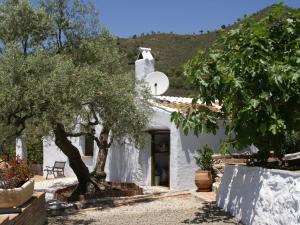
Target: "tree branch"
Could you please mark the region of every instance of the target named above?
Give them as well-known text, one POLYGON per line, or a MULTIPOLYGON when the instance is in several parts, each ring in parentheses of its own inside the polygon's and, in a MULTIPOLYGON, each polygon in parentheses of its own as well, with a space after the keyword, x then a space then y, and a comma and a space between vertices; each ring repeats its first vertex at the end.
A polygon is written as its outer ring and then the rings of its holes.
POLYGON ((97 191, 101 191, 100 187, 99 186, 96 181, 92 178, 90 177, 89 181, 91 182, 97 191))
POLYGON ((103 146, 102 144, 101 146, 101 143, 99 139, 97 137, 93 136, 92 136, 97 145, 99 149, 99 152, 103 146))
POLYGON ((113 135, 110 139, 110 142, 108 144, 108 148, 110 148, 113 142, 113 138, 114 140, 113 135))
POLYGON ((92 135, 89 133, 84 132, 80 132, 78 133, 66 133, 66 136, 71 137, 78 137, 86 135, 92 135))
POLYGON ((90 122, 89 120, 89 125, 96 125, 100 124, 99 119, 94 109, 92 108, 94 107, 90 107, 91 112, 94 118, 95 122, 90 122))
POLYGON ((20 136, 26 127, 26 120, 32 117, 33 115, 34 114, 30 114, 28 115, 27 115, 23 117, 22 118, 18 117, 15 123, 16 128, 17 127, 20 127, 20 129, 17 128, 16 133, 17 136, 20 136))

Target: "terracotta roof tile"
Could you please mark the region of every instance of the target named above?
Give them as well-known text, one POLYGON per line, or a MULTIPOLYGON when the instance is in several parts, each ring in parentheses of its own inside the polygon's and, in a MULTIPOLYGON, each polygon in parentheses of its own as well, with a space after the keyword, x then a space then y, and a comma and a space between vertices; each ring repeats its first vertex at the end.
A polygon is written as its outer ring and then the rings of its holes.
MULTIPOLYGON (((156 99, 159 106, 165 107, 184 113, 188 112, 192 107, 192 98, 177 97, 169 96, 155 96, 155 100, 156 99)), ((220 112, 221 106, 217 105, 219 104, 214 104, 210 106, 208 106, 200 102, 197 104, 197 108, 199 108, 204 107, 209 109, 212 111, 216 112, 220 112)))

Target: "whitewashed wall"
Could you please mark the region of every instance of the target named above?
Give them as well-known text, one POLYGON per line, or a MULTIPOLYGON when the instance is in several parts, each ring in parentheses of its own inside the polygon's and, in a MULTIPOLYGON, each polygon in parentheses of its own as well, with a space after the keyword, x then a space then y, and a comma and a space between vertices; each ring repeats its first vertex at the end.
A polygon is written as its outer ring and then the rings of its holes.
POLYGON ((174 165, 172 175, 172 182, 171 189, 186 190, 192 189, 196 189, 195 182, 195 171, 198 169, 195 163, 195 159, 194 158, 195 154, 195 150, 202 147, 206 144, 212 148, 215 154, 219 153, 219 146, 223 138, 224 140, 224 130, 220 121, 219 125, 220 128, 215 135, 211 134, 202 134, 198 137, 197 137, 191 133, 186 136, 181 129, 179 131, 173 124, 171 127, 171 147, 171 154, 173 154, 173 160, 170 162, 174 165))
POLYGON ((142 80, 146 78, 146 75, 150 73, 155 71, 155 61, 151 53, 151 49, 147 48, 139 48, 140 54, 142 55, 142 59, 139 59, 135 61, 135 71, 136 79, 138 80, 142 80))
POLYGON ((109 152, 106 164, 105 170, 107 174, 107 180, 111 181, 122 182, 132 182, 136 183, 140 185, 151 185, 151 136, 148 134, 144 134, 146 135, 144 148, 140 150, 136 148, 131 144, 128 143, 120 145, 116 145, 112 146, 109 152))
POLYGON ((21 159, 26 161, 28 156, 27 147, 27 145, 25 137, 20 137, 16 138, 16 156, 20 158, 21 159))
MULTIPOLYGON (((185 136, 180 128, 178 130, 174 124, 170 122, 170 112, 164 109, 156 108, 155 106, 153 116, 148 128, 150 130, 170 130, 170 188, 174 190, 184 190, 195 189, 194 178, 196 167, 194 157, 196 148, 201 147, 206 144, 207 144, 213 148, 215 153, 218 153, 218 147, 223 137, 224 139, 224 129, 222 128, 218 131, 216 135, 208 134, 203 134, 198 138, 192 134, 185 136)), ((146 133, 146 142, 144 147, 139 150, 127 143, 122 145, 115 144, 111 148, 108 155, 105 171, 107 172, 107 181, 134 182, 143 185, 151 185, 151 135, 146 133)), ((55 161, 67 161, 66 157, 56 146, 50 137, 44 140, 44 166, 52 166, 55 161)), ((95 165, 98 152, 96 145, 95 144, 95 149, 94 157, 82 157, 91 172, 95 165)), ((72 143, 79 149, 81 154, 83 155, 84 147, 84 139, 80 138, 72 138, 72 143)), ((74 176, 74 173, 68 165, 66 167, 66 176, 74 176)), ((98 135, 101 129, 97 127, 96 132, 98 135)))
MULTIPOLYGON (((140 150, 129 144, 121 145, 115 145, 110 149, 105 169, 107 174, 107 180, 111 181, 134 182, 140 185, 151 185, 151 134, 145 133, 146 137, 146 141, 144 147, 140 150)), ((170 118, 170 113, 164 110, 155 108, 155 110, 149 125, 148 129, 151 130, 157 129, 164 130, 169 130, 171 125, 170 118)))
MULTIPOLYGON (((177 129, 175 125, 170 122, 170 112, 159 108, 155 108, 154 114, 148 128, 150 130, 170 130, 170 188, 174 190, 186 190, 195 189, 194 179, 196 168, 194 157, 195 155, 195 149, 203 146, 207 144, 212 147, 215 153, 218 153, 218 148, 222 138, 224 138, 224 130, 220 122, 220 128, 216 135, 208 134, 203 134, 198 138, 192 134, 185 136, 181 129, 177 129)), ((106 169, 108 175, 108 179, 118 181, 136 182, 140 184, 149 185, 151 184, 151 150, 150 135, 148 135, 148 141, 143 149, 138 150, 129 145, 127 145, 124 152, 124 148, 113 148, 108 158, 106 169), (121 163, 114 164, 119 161, 121 163)))
POLYGON ((273 170, 256 167, 237 166, 231 165, 226 165, 224 173, 217 197, 217 205, 229 212, 233 215, 241 219, 241 222, 246 225, 300 225, 300 175, 293 172, 278 170, 273 170))
MULTIPOLYGON (((73 171, 69 166, 68 160, 64 153, 56 146, 53 140, 55 140, 50 136, 43 138, 43 170, 47 169, 46 168, 46 166, 53 166, 56 160, 57 161, 66 161, 67 163, 65 169, 65 176, 70 177, 75 175, 73 171)), ((46 176, 47 172, 46 173, 44 170, 43 175, 46 176)), ((52 175, 48 177, 52 178, 54 176, 52 175)), ((75 144, 77 143, 72 142, 75 144)))

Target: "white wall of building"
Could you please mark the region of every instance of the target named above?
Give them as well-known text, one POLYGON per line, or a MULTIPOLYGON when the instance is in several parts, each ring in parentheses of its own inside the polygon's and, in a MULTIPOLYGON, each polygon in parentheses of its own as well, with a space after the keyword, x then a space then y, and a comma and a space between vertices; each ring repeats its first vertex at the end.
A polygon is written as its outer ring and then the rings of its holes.
MULTIPOLYGON (((170 112, 164 109, 154 107, 154 113, 147 130, 170 130, 170 188, 176 190, 182 190, 195 189, 194 178, 196 167, 194 158, 195 154, 195 149, 203 146, 206 144, 213 148, 215 153, 218 153, 218 147, 222 138, 224 137, 224 129, 222 128, 218 131, 216 135, 208 134, 203 134, 198 138, 192 134, 184 135, 182 130, 176 128, 175 124, 170 122, 170 112)), ((140 185, 151 185, 151 135, 145 131, 146 140, 144 147, 139 150, 129 143, 123 144, 114 144, 109 151, 105 169, 107 173, 107 180, 111 181, 130 182, 134 182, 140 185)), ((66 157, 56 146, 51 138, 44 138, 44 166, 53 166, 55 161, 67 161, 66 157)), ((95 149, 94 157, 82 157, 91 172, 95 165, 98 153, 97 148, 95 144, 95 149)), ((72 142, 80 151, 82 156, 84 152, 84 138, 71 138, 72 142)), ((73 176, 75 175, 67 163, 66 170, 66 176, 73 176)), ((95 132, 99 134, 101 128, 97 127, 95 132)))
POLYGON ((20 158, 22 160, 26 161, 28 156, 27 148, 26 139, 25 137, 17 137, 16 140, 16 156, 20 158))
POLYGON ((224 173, 217 197, 217 205, 229 212, 233 215, 241 219, 241 222, 246 225, 295 225, 300 224, 300 174, 287 171, 266 169, 257 167, 236 166, 232 165, 226 165, 224 173))
MULTIPOLYGON (((46 166, 53 166, 56 160, 57 161, 65 161, 67 162, 65 168, 65 175, 69 177, 71 177, 75 176, 75 175, 72 169, 70 168, 67 156, 57 147, 54 141, 54 137, 50 136, 43 138, 43 167, 45 170, 46 166)), ((91 172, 94 166, 94 158, 96 157, 83 156, 84 154, 84 148, 85 144, 84 142, 84 138, 80 137, 78 138, 70 138, 70 140, 74 146, 78 149, 81 155, 83 160, 90 171, 91 172)), ((47 172, 44 172, 44 176, 46 176, 47 172)), ((97 154, 97 151, 95 151, 94 156, 96 152, 97 154)))
MULTIPOLYGON (((45 170, 47 166, 53 166, 56 160, 57 161, 66 161, 65 174, 65 176, 70 177, 76 176, 72 170, 69 165, 68 160, 64 153, 56 146, 53 140, 55 140, 50 136, 43 138, 43 170, 45 170)), ((47 172, 43 171, 43 175, 46 176, 47 172)))
MULTIPOLYGON (((164 108, 154 107, 154 113, 148 127, 148 130, 170 130, 170 188, 178 190, 195 189, 194 176, 196 168, 194 157, 196 148, 201 147, 206 144, 212 147, 217 154, 218 152, 218 146, 224 135, 224 131, 221 127, 217 135, 207 134, 203 134, 198 138, 192 134, 185 136, 181 129, 177 129, 175 125, 170 120, 171 111, 164 108)), ((151 185, 151 135, 145 131, 146 139, 144 147, 140 150, 136 148, 129 143, 123 144, 115 144, 110 148, 106 164, 105 170, 107 174, 107 180, 111 181, 134 182, 143 185, 151 185)), ((147 75, 155 70, 155 61, 151 53, 151 49, 147 48, 139 48, 140 54, 139 58, 135 63, 136 80, 144 80, 147 75)), ((53 166, 55 161, 67 161, 67 157, 58 149, 50 137, 44 139, 44 166, 53 166)), ((93 157, 89 157, 83 156, 82 159, 88 167, 91 172, 95 165, 98 153, 97 147, 95 143, 95 151, 93 157)), ((84 154, 84 138, 71 138, 72 142, 79 150, 82 156, 84 154)), ((66 171, 66 176, 75 176, 67 162, 66 171)), ((101 127, 96 127, 96 135, 100 135, 101 127)))
POLYGON ((128 143, 120 145, 117 144, 113 145, 109 151, 108 158, 107 158, 105 170, 107 174, 107 180, 111 181, 122 182, 133 182, 139 185, 151 185, 151 137, 149 134, 145 134, 146 138, 144 148, 140 150, 136 148, 133 144, 128 143))
MULTIPOLYGON (((130 182, 134 182, 140 185, 151 185, 151 135, 145 131, 145 143, 142 149, 136 149, 133 145, 129 143, 121 145, 115 145, 110 149, 105 169, 107 174, 107 180, 112 181, 130 182)), ((152 118, 148 127, 149 130, 169 130, 171 122, 170 121, 170 113, 162 109, 154 108, 154 112, 152 118)))
POLYGON ((220 128, 215 135, 211 134, 201 134, 198 138, 192 133, 186 136, 181 129, 177 130, 173 123, 170 131, 173 135, 171 137, 172 147, 171 151, 174 155, 172 163, 174 165, 174 169, 171 188, 181 190, 185 190, 196 189, 195 182, 195 171, 198 169, 195 163, 195 159, 194 158, 195 154, 195 150, 202 147, 206 144, 212 148, 215 154, 219 153, 219 146, 221 141, 224 137, 224 130, 220 122, 220 128))
POLYGON ((135 63, 135 71, 136 79, 138 80, 142 80, 146 78, 146 75, 150 73, 155 71, 155 61, 151 53, 151 49, 149 48, 139 48, 140 55, 142 56, 141 59, 136 60, 135 63))

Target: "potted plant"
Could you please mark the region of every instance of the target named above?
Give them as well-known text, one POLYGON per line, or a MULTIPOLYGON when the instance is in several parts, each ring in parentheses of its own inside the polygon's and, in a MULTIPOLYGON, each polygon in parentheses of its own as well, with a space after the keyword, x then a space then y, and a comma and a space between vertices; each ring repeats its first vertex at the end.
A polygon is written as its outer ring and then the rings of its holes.
POLYGON ((10 161, 3 160, 0 164, 0 208, 12 208, 17 207, 23 204, 31 198, 33 194, 34 187, 34 183, 31 179, 31 173, 30 166, 24 162, 15 158, 14 160, 10 161))
POLYGON ((212 172, 213 161, 212 157, 213 153, 212 149, 207 145, 205 145, 202 149, 200 148, 196 150, 197 155, 195 157, 196 163, 199 168, 196 172, 195 179, 195 183, 198 189, 197 191, 203 192, 207 192, 211 191, 212 185, 212 177, 211 170, 212 172))

